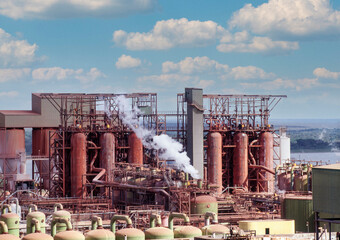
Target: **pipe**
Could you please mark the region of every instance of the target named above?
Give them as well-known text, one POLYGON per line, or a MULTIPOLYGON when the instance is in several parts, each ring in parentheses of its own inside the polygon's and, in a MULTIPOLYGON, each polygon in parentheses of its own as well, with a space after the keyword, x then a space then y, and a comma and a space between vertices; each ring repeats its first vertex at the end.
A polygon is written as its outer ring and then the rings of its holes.
POLYGON ((253 140, 249 145, 249 149, 248 147, 249 151, 249 155, 252 161, 252 165, 256 165, 256 161, 251 151, 251 148, 255 142, 258 142, 258 139, 253 140))
POLYGON ((54 205, 54 212, 57 212, 59 206, 60 210, 63 210, 63 205, 61 203, 57 203, 55 204, 54 205))
POLYGON ((51 226, 51 235, 53 238, 56 234, 57 223, 62 223, 66 224, 67 228, 67 232, 68 231, 72 230, 72 226, 71 222, 68 219, 57 217, 52 221, 51 226))
POLYGON ((264 170, 274 175, 275 175, 275 172, 272 170, 264 166, 258 165, 250 165, 249 168, 260 169, 264 170))
MULTIPOLYGON (((98 152, 98 151, 99 150, 95 149, 95 154, 92 159, 90 163, 90 172, 91 172, 95 171, 95 167, 93 166, 96 158, 97 158, 98 152)), ((96 149, 97 147, 96 144, 91 141, 87 141, 87 143, 95 147, 96 149)))
POLYGON ((294 171, 296 167, 295 163, 291 168, 291 179, 290 186, 291 184, 290 188, 291 186, 291 191, 293 191, 294 177, 294 171))
POLYGON ((150 217, 150 228, 154 228, 156 225, 157 227, 161 226, 161 218, 159 214, 151 214, 150 217))
POLYGON ((99 229, 103 229, 102 218, 97 216, 93 216, 95 217, 92 217, 91 222, 91 228, 92 230, 96 230, 97 228, 99 229))
POLYGON ((28 213, 31 213, 32 212, 32 208, 34 208, 34 211, 37 211, 38 210, 37 205, 33 204, 30 204, 28 208, 28 213))
POLYGON ((169 228, 169 229, 173 230, 173 219, 176 218, 182 218, 184 221, 184 225, 190 225, 190 220, 188 216, 186 214, 182 213, 171 213, 169 216, 168 224, 169 228))
POLYGON ((41 228, 40 221, 35 218, 33 218, 31 222, 31 225, 33 225, 32 232, 39 233, 41 232, 41 228))
POLYGON ((204 216, 205 222, 205 226, 211 225, 210 224, 210 218, 212 218, 212 224, 217 224, 218 222, 218 218, 216 213, 214 212, 209 212, 209 211, 205 213, 205 218, 204 216))
POLYGON ((11 207, 9 204, 4 204, 1 208, 1 213, 4 214, 7 212, 5 210, 7 209, 9 214, 10 213, 12 212, 11 207))
POLYGON ((0 221, 0 229, 2 229, 2 233, 4 234, 8 234, 8 228, 7 224, 3 221, 0 221))
POLYGON ((128 228, 132 228, 132 221, 129 216, 123 215, 116 215, 112 217, 110 225, 111 229, 112 232, 115 233, 116 223, 117 220, 121 220, 126 222, 128 228))

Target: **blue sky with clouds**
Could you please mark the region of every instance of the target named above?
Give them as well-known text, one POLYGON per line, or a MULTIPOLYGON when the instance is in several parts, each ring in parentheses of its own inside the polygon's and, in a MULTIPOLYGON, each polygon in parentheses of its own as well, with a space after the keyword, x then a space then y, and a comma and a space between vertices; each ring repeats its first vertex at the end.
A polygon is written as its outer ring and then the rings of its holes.
POLYGON ((176 110, 176 94, 184 91, 184 87, 202 87, 205 93, 218 94, 286 94, 288 98, 280 102, 272 114, 272 118, 340 118, 340 67, 339 63, 340 49, 340 1, 330 0, 246 0, 210 1, 192 0, 181 1, 175 0, 0 0, 0 109, 30 109, 32 92, 106 92, 115 93, 138 92, 158 92, 159 110, 176 110))

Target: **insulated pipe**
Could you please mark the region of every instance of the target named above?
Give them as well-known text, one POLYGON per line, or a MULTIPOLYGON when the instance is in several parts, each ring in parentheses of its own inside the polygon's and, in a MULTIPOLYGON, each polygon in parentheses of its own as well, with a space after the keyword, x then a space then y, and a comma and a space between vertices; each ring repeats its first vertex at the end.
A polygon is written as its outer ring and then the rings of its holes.
POLYGON ((211 225, 210 224, 210 217, 212 220, 212 224, 217 224, 218 222, 218 218, 216 213, 214 212, 209 212, 209 211, 205 213, 205 218, 204 216, 205 222, 205 226, 211 225))
POLYGON ((130 228, 132 228, 132 221, 129 216, 123 215, 116 215, 112 217, 110 225, 111 229, 112 232, 115 233, 116 223, 117 220, 125 221, 127 223, 127 227, 130 228))
POLYGON ((56 234, 57 223, 62 223, 66 224, 67 230, 68 231, 72 230, 72 225, 70 221, 68 219, 62 218, 57 217, 57 218, 54 219, 51 224, 51 235, 53 238, 56 234))
POLYGON ((59 210, 63 210, 63 205, 61 203, 57 203, 55 204, 54 205, 54 212, 57 212, 58 211, 58 207, 61 209, 59 210))
POLYGON ((256 161, 251 151, 251 147, 253 147, 253 144, 259 141, 257 140, 259 139, 256 139, 252 141, 249 145, 249 155, 252 161, 252 165, 256 165, 256 161))
POLYGON ((31 225, 33 225, 32 228, 32 232, 39 233, 41 232, 41 228, 40 221, 35 218, 34 217, 31 221, 31 225))
POLYGON ((294 176, 294 171, 296 167, 296 165, 293 165, 291 168, 291 181, 290 186, 291 184, 290 188, 291 186, 291 192, 293 190, 294 176))
POLYGON ((150 228, 154 228, 156 225, 157 227, 161 226, 161 218, 159 214, 151 214, 150 217, 150 228))
POLYGON ((169 229, 173 230, 173 219, 176 218, 182 218, 184 221, 184 225, 188 225, 190 224, 190 220, 188 216, 186 214, 182 213, 171 213, 169 216, 168 224, 169 228, 169 229))
POLYGON ((95 217, 92 217, 91 222, 91 230, 96 230, 97 228, 99 229, 103 229, 102 218, 97 216, 93 216, 95 217))
POLYGON ((2 229, 3 234, 8 234, 8 229, 7 225, 4 221, 0 221, 0 229, 2 229))
POLYGON ((37 211, 38 210, 37 205, 33 204, 30 204, 28 208, 28 213, 31 213, 32 212, 32 208, 35 210, 33 211, 37 211))
POLYGON ((265 171, 270 173, 274 175, 275 175, 275 172, 272 170, 264 166, 258 165, 250 165, 249 168, 260 169, 265 170, 265 171))
POLYGON ((11 207, 9 204, 4 204, 1 209, 2 214, 5 214, 7 212, 5 210, 7 209, 9 214, 10 213, 12 212, 11 207))
MULTIPOLYGON (((90 163, 90 172, 96 171, 94 170, 97 169, 93 166, 96 159, 98 155, 98 151, 99 150, 95 149, 95 154, 92 159, 90 163)), ((91 141, 88 141, 86 142, 94 147, 97 148, 96 144, 91 141)))

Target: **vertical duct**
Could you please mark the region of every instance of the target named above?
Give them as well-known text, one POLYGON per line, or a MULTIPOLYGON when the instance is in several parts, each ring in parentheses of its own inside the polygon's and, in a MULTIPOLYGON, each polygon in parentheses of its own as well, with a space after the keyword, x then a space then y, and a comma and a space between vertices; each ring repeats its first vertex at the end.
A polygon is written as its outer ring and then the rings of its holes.
POLYGON ((203 90, 196 88, 185 88, 185 97, 187 104, 187 144, 186 148, 188 156, 191 160, 191 164, 197 169, 200 177, 203 178, 204 173, 203 150, 203 111, 204 113, 203 106, 203 90))

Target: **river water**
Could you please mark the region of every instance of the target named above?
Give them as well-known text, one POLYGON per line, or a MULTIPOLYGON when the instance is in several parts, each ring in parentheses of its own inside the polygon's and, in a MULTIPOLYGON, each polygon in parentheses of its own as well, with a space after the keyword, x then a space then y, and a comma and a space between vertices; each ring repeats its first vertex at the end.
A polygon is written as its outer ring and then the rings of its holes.
POLYGON ((291 159, 301 160, 312 161, 321 161, 325 162, 329 164, 340 163, 340 153, 339 151, 335 151, 333 152, 325 152, 307 153, 291 153, 291 159))

